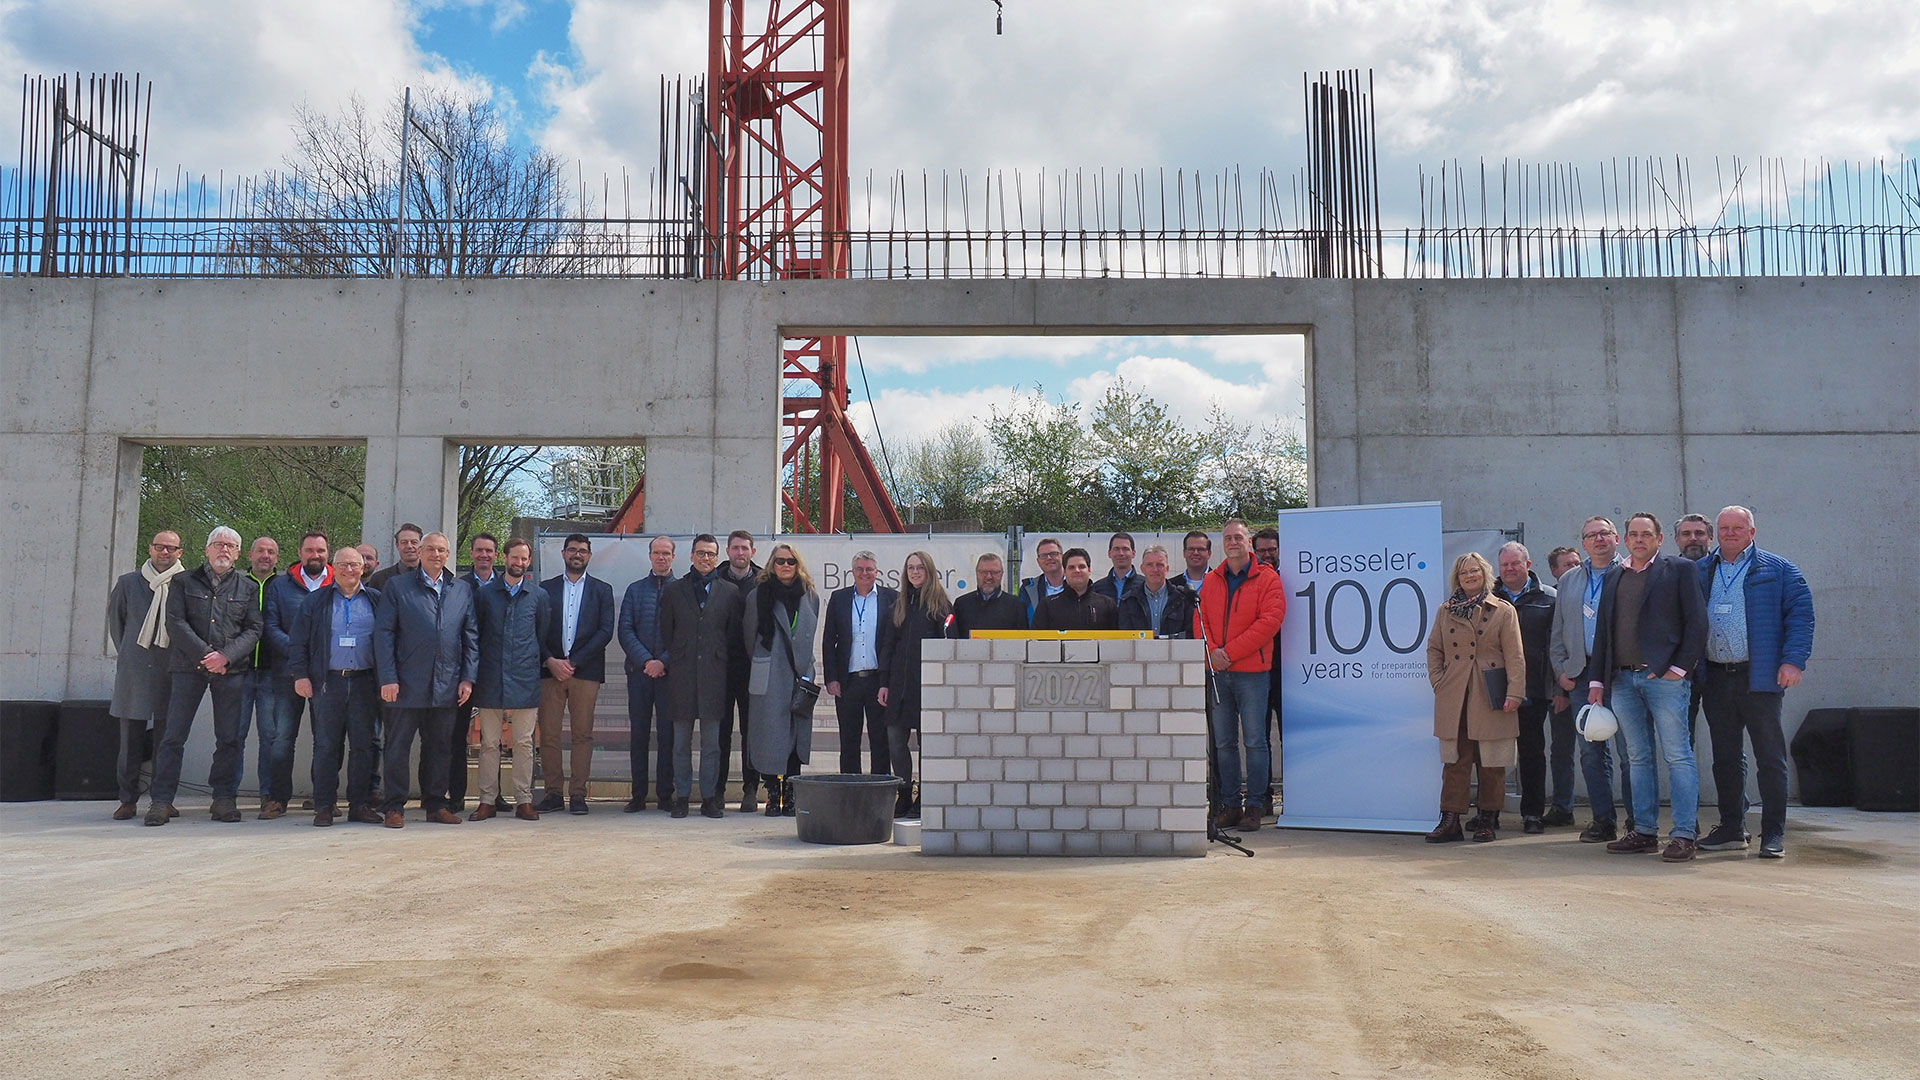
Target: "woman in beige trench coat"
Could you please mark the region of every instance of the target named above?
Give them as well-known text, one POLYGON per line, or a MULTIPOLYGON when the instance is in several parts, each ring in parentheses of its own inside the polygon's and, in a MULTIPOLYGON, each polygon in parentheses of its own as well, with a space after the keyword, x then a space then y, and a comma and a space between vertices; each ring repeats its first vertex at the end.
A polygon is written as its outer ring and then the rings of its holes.
POLYGON ((1439 823, 1426 839, 1432 844, 1466 839, 1461 816, 1468 811, 1468 778, 1477 766, 1479 813, 1472 823, 1474 841, 1494 841, 1505 798, 1505 770, 1517 760, 1518 715, 1526 682, 1525 662, 1517 615, 1512 605, 1492 594, 1493 568, 1483 556, 1469 551, 1454 562, 1449 579, 1450 599, 1442 606, 1427 640, 1426 655, 1430 681, 1435 691, 1435 731, 1443 764, 1439 823), (1503 671, 1506 690, 1498 691, 1499 678, 1485 672, 1503 671))

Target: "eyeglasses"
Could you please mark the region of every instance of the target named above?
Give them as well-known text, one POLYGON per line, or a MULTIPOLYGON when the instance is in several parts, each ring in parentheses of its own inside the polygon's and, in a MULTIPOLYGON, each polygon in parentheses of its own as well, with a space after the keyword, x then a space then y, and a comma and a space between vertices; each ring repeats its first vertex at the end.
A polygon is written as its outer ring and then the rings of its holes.
POLYGON ((1582 537, 1583 540, 1593 540, 1614 535, 1610 529, 1605 531, 1599 531, 1584 533, 1582 537))
POLYGON ((149 545, 152 550, 166 552, 178 552, 182 550, 181 545, 171 545, 154 543, 149 545))
POLYGON ((563 554, 592 554, 589 548, 577 547, 568 547, 563 549, 563 554))
POLYGON ((237 551, 239 548, 239 544, 229 541, 216 541, 209 544, 208 547, 237 551))
POLYGON ((777 557, 771 560, 772 564, 778 566, 796 566, 798 561, 796 557, 777 557))

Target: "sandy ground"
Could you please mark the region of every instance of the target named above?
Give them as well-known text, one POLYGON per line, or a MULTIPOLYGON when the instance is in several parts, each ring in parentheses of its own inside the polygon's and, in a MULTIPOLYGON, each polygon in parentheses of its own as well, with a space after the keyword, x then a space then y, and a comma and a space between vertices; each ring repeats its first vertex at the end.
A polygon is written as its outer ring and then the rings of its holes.
POLYGON ((195 806, 162 830, 106 820, 111 803, 0 804, 0 1074, 12 1077, 878 1077, 1195 1076, 1488 1077, 1914 1077, 1920 1061, 1920 819, 1795 808, 1785 863, 1721 853, 1678 867, 1575 843, 1573 830, 1436 848, 1402 836, 1260 831, 1246 860, 1215 846, 1205 860, 931 859, 899 847, 826 848, 796 842, 791 819, 628 816, 601 802, 590 816, 439 826, 310 828, 308 815, 221 826, 195 806))

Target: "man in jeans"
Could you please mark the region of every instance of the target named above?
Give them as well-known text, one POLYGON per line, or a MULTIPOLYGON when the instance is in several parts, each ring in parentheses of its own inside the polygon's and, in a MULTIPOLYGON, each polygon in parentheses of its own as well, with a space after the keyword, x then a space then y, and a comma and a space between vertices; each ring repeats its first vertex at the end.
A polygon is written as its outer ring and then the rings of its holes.
POLYGON ((1194 621, 1194 635, 1206 641, 1208 669, 1213 673, 1212 733, 1220 788, 1215 828, 1237 827, 1242 831, 1256 831, 1262 823, 1261 802, 1272 771, 1267 733, 1268 699, 1275 638, 1285 613, 1284 587, 1277 571, 1251 558, 1251 534, 1244 521, 1230 517, 1223 528, 1224 561, 1204 578, 1194 621), (1241 771, 1241 741, 1245 742, 1246 772, 1241 771))
POLYGON ((623 812, 635 813, 646 809, 649 743, 657 739, 654 774, 658 809, 672 811, 672 727, 663 714, 666 646, 659 629, 660 601, 671 582, 676 546, 671 536, 655 536, 649 545, 650 574, 628 585, 619 610, 617 638, 626 658, 627 702, 630 730, 630 756, 631 796, 623 812))
MULTIPOLYGON (((1615 525, 1605 516, 1593 516, 1583 522, 1581 540, 1588 557, 1563 570, 1557 579, 1557 592, 1549 652, 1555 678, 1569 708, 1584 678, 1597 634, 1600 597, 1606 573, 1616 562, 1618 537, 1615 525)), ((1613 795, 1614 756, 1620 757, 1621 800, 1626 806, 1629 833, 1633 825, 1632 787, 1623 738, 1619 735, 1601 742, 1579 740, 1580 764, 1589 796, 1592 816, 1588 827, 1578 835, 1583 843, 1606 843, 1618 839, 1620 834, 1613 795)))
POLYGON ((274 766, 282 739, 290 740, 285 717, 291 705, 279 694, 274 670, 280 658, 265 630, 268 588, 278 572, 278 541, 271 536, 260 536, 247 549, 247 570, 244 576, 251 586, 262 624, 262 635, 254 649, 249 667, 241 679, 241 730, 244 769, 244 742, 249 729, 256 735, 258 784, 261 813, 265 817, 272 801, 274 766))
POLYGON ((1626 536, 1629 557, 1606 574, 1601 592, 1594 649, 1588 668, 1589 703, 1599 704, 1608 698, 1625 738, 1632 780, 1634 829, 1606 847, 1613 854, 1657 851, 1658 793, 1654 756, 1657 746, 1666 767, 1674 828, 1661 857, 1668 862, 1687 862, 1696 856, 1698 777, 1687 718, 1691 676, 1703 656, 1706 637, 1705 603, 1699 585, 1698 569, 1681 556, 1660 554, 1663 535, 1658 518, 1644 511, 1628 518, 1626 536))

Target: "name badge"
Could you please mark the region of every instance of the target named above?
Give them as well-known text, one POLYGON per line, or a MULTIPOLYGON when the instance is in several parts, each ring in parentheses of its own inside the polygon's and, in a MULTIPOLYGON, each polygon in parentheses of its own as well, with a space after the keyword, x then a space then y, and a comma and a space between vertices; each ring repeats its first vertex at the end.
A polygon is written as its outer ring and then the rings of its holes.
POLYGON ((1583 605, 1583 611, 1585 618, 1593 618, 1597 617, 1597 609, 1592 605, 1583 605))
POLYGON ((357 637, 352 635, 343 635, 338 637, 337 642, 338 647, 345 648, 352 648, 357 646, 357 637))
POLYGON ((1722 603, 1724 604, 1715 605, 1714 614, 1725 615, 1731 614, 1733 609, 1731 604, 1722 603))

